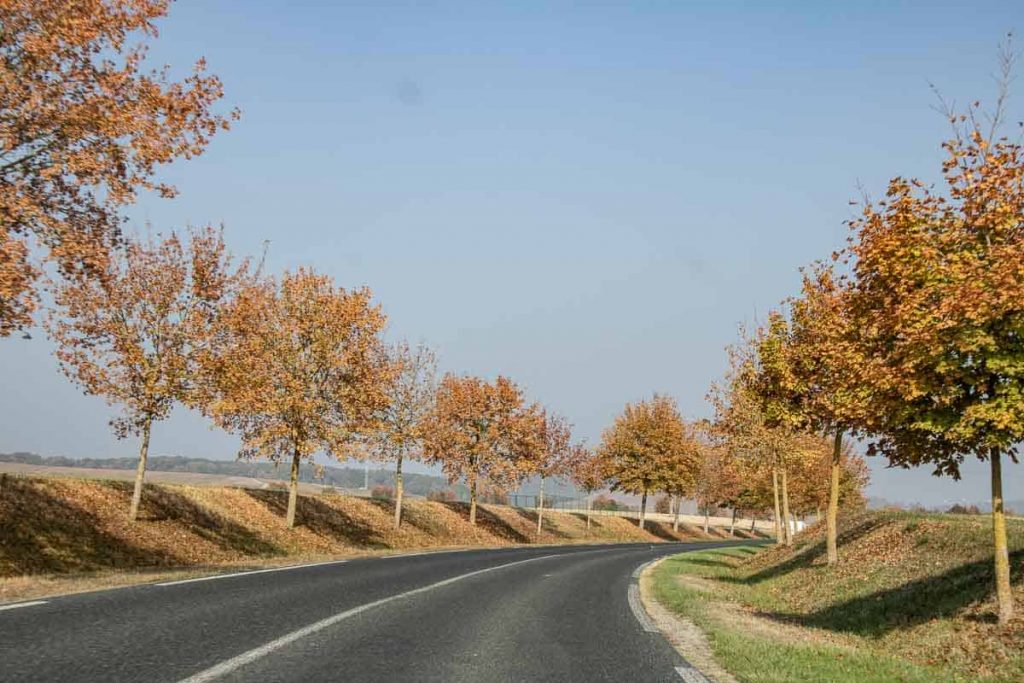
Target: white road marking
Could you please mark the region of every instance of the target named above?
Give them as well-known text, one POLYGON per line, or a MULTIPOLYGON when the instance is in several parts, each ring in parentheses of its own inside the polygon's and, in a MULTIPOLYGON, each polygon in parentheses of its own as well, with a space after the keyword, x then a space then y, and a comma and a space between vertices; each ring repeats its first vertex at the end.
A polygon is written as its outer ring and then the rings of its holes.
POLYGON ((628 590, 628 603, 635 617, 645 632, 657 633, 658 629, 654 626, 641 603, 638 584, 631 583, 628 590))
POLYGON ((478 570, 446 579, 429 585, 367 603, 326 618, 290 633, 198 673, 180 682, 183 683, 207 683, 236 670, 300 639, 330 627, 344 620, 376 607, 401 599, 423 593, 476 576, 500 569, 548 558, 560 556, 555 554, 535 557, 478 570))
POLYGON ((45 604, 49 601, 42 600, 33 601, 23 602, 5 605, 0 605, 0 611, 10 610, 18 608, 45 604))
POLYGON ((676 667, 676 671, 683 680, 687 683, 710 683, 709 679, 703 675, 700 671, 690 666, 681 666, 676 667))
POLYGON ((158 583, 153 585, 163 587, 221 579, 238 577, 289 570, 322 566, 342 564, 348 562, 348 560, 339 560, 308 564, 293 565, 225 574, 216 574, 202 577, 158 583))

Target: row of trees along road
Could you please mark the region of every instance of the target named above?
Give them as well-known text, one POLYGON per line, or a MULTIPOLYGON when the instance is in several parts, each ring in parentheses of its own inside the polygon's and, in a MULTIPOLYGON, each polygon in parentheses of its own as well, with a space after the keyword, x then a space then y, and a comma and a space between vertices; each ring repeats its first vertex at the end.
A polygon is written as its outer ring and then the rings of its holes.
POLYGON ((964 112, 941 103, 953 134, 943 143, 942 184, 936 187, 913 178, 894 177, 881 200, 863 199, 847 247, 803 270, 802 291, 769 316, 765 324, 732 351, 731 373, 725 385, 714 392, 722 434, 736 447, 769 466, 780 481, 784 508, 797 440, 828 435, 832 443, 827 510, 827 562, 838 563, 837 516, 843 494, 844 462, 850 458, 844 435, 865 437, 871 452, 900 467, 932 466, 935 474, 958 478, 964 458, 975 457, 990 464, 995 583, 1000 623, 1007 623, 1014 615, 1002 490, 1003 457, 1016 461, 1016 446, 1024 437, 1024 147, 1000 133, 1015 54, 1006 46, 1001 52, 1000 92, 993 111, 985 115, 976 101, 964 112))
MULTIPOLYGON (((737 362, 725 385, 713 387, 709 397, 716 412, 715 420, 685 421, 672 398, 656 394, 650 399, 628 404, 603 435, 595 455, 571 475, 576 485, 589 492, 600 483, 641 498, 639 525, 645 526, 648 498, 657 493, 667 496, 675 513, 673 525, 677 531, 682 500, 691 499, 704 514, 704 528, 707 533, 712 509, 732 509, 734 533, 736 515, 775 519, 777 539, 789 543, 797 517, 815 513, 820 517, 828 499, 827 474, 831 458, 831 441, 810 433, 795 433, 767 424, 750 385, 749 365, 740 361, 740 348, 731 355, 737 362)), ((850 505, 863 504, 861 492, 867 481, 867 466, 849 444, 844 444, 840 458, 840 497, 850 505)))
POLYGON ((510 486, 528 475, 566 476, 570 454, 589 453, 581 444, 570 448, 567 422, 526 402, 515 383, 448 376, 437 387, 435 355, 427 347, 385 346, 380 334, 387 320, 368 290, 345 290, 309 268, 270 277, 248 259, 232 259, 220 230, 203 228, 140 239, 124 235, 125 210, 141 191, 172 198, 177 191, 157 177, 161 166, 202 154, 213 137, 241 115, 237 110, 217 111, 223 87, 199 59, 188 77, 173 81, 169 69, 146 71, 145 53, 170 5, 166 0, 85 0, 81 2, 0 0, 0 100, 4 113, 0 143, 0 337, 26 331, 40 302, 40 284, 49 283, 52 300, 45 326, 57 344, 61 369, 87 393, 101 396, 121 411, 112 424, 118 437, 139 436, 141 443, 130 517, 138 517, 152 428, 179 403, 200 410, 219 426, 241 437, 241 455, 289 462, 292 474, 286 522, 295 524, 299 464, 320 451, 341 457, 375 457, 395 462, 398 491, 394 523, 401 523, 401 467, 411 457, 438 463, 453 477, 466 477, 475 496, 478 482, 510 486))
MULTIPOLYGON (((765 433, 775 438, 832 399, 809 402, 813 376, 815 396, 830 396, 819 360, 780 382, 765 382, 769 365, 760 358, 755 372, 743 363, 716 404, 715 423, 685 423, 671 399, 660 396, 627 406, 594 449, 572 440, 569 422, 526 398, 521 388, 504 376, 493 381, 449 374, 439 381, 432 350, 382 341, 386 317, 368 289, 348 290, 310 268, 268 276, 259 262, 231 257, 221 229, 201 228, 138 239, 124 235, 125 209, 141 191, 172 198, 177 192, 157 177, 161 166, 202 154, 214 136, 240 116, 237 110, 217 111, 223 88, 201 60, 184 80, 172 81, 167 70, 145 71, 144 50, 170 5, 164 0, 85 0, 81 2, 0 0, 0 98, 5 112, 0 142, 0 336, 10 336, 32 325, 42 283, 49 283, 52 305, 45 321, 64 373, 89 394, 101 396, 121 411, 112 424, 118 436, 140 437, 139 463, 129 515, 138 517, 152 426, 179 404, 195 409, 242 440, 241 456, 265 458, 291 465, 287 524, 295 525, 299 466, 320 451, 341 459, 371 457, 395 462, 397 490, 395 525, 402 523, 402 468, 411 458, 440 466, 451 480, 464 479, 471 490, 470 519, 476 523, 478 490, 515 487, 527 476, 541 477, 538 531, 543 527, 543 481, 567 478, 589 494, 608 486, 642 496, 640 526, 644 526, 647 496, 660 491, 674 498, 677 524, 681 497, 693 497, 706 512, 722 505, 754 515, 767 515, 774 494, 777 522, 817 503, 814 469, 821 442, 763 441, 765 433)), ((1006 250, 1016 234, 1000 225, 988 230, 986 246, 974 245, 977 261, 958 266, 980 272, 989 262, 1002 264, 979 281, 992 285, 1014 276, 1006 250)), ((971 310, 972 320, 985 322, 1004 347, 1015 338, 1001 326, 1016 300, 1010 296, 971 310)), ((794 313, 793 339, 811 348, 830 349, 846 328, 802 330, 794 313)), ((888 283, 877 279, 865 286, 856 306, 836 308, 839 318, 867 309, 888 283)), ((840 488, 855 494, 862 479, 852 454, 841 456, 840 488)), ((914 440, 913 421, 892 419, 883 449, 914 440)), ((885 238, 863 240, 858 262, 867 266, 884 257, 885 238)), ((822 298, 807 303, 828 307, 849 285, 838 279, 832 292, 822 271, 822 298)), ((865 213, 864 234, 884 236, 889 214, 865 213)), ((815 417, 815 424, 852 429, 862 423, 841 413, 815 417)), ((963 163, 983 165, 969 139, 950 151, 963 163)), ((898 396, 897 380, 878 372, 879 395, 898 396)), ((1013 169, 1016 147, 1000 146, 998 168, 1013 169)), ((945 435, 952 464, 967 432, 945 435)), ((989 384, 998 394, 1011 370, 1003 363, 989 384)), ((976 301, 966 283, 947 297, 976 301)), ((947 206, 926 202, 914 210, 941 213, 947 206)), ((916 366, 907 362, 898 380, 913 376, 916 366)), ((875 343, 884 344, 888 328, 878 327, 875 343)), ((1012 185, 1012 177, 996 175, 992 182, 1012 185)), ((1000 355, 993 352, 986 367, 997 368, 1000 355)), ((949 343, 968 343, 949 330, 949 343)), ((985 442, 986 455, 1004 446, 985 442)), ((914 340, 917 354, 929 339, 914 340)), ((808 308, 810 322, 822 316, 808 308)))

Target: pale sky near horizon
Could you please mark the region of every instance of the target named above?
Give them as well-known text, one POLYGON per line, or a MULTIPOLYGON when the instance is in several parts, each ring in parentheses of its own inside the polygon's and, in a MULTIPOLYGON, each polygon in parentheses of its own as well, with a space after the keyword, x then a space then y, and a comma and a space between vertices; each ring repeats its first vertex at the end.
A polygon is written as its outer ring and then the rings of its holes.
MULTIPOLYGON (((171 202, 146 197, 131 211, 136 225, 162 229, 223 221, 233 251, 252 255, 268 239, 271 270, 313 265, 346 286, 370 285, 390 317, 389 337, 423 340, 439 349, 444 370, 485 375, 506 374, 525 385, 530 395, 566 415, 592 443, 624 404, 657 391, 674 395, 688 417, 708 415, 704 394, 725 368, 724 346, 734 340, 738 323, 751 323, 799 287, 798 268, 841 246, 859 185, 876 196, 895 174, 936 178, 946 124, 934 110, 930 82, 958 101, 990 98, 997 43, 1024 18, 1020 2, 935 3, 709 2, 582 3, 274 2, 267 0, 177 0, 151 55, 182 70, 201 54, 225 83, 227 103, 241 107, 243 118, 195 161, 175 165, 166 175, 182 192, 171 202)), ((132 456, 137 444, 112 438, 103 400, 84 397, 59 374, 44 334, 0 340, 0 450, 83 457, 132 456)), ((931 505, 988 498, 987 467, 970 464, 961 483, 932 478, 927 470, 893 471, 873 460, 870 495, 931 505)), ((238 443, 181 410, 154 432, 153 453, 231 458, 238 443)), ((1009 466, 1005 498, 1024 499, 1022 466, 1009 466)), ((1024 118, 1024 96, 1010 100, 1011 118, 1024 118)))

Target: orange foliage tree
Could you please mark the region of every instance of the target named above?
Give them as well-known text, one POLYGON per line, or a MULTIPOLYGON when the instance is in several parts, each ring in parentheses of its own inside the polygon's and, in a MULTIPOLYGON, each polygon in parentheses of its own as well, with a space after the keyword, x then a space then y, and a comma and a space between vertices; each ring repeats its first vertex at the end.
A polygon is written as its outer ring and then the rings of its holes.
POLYGON ((965 115, 948 111, 955 134, 944 145, 944 192, 920 181, 898 177, 890 181, 884 201, 865 204, 862 217, 852 222, 854 237, 850 250, 855 278, 854 303, 871 326, 861 334, 866 356, 875 359, 867 376, 877 394, 871 405, 873 448, 898 466, 933 465, 936 474, 958 477, 963 459, 971 455, 990 462, 995 581, 1000 623, 1007 623, 1014 613, 1002 491, 1002 457, 1016 458, 1016 446, 1024 437, 1024 270, 1024 147, 998 134, 1012 58, 1008 52, 1003 59, 1003 84, 998 107, 984 124, 975 103, 965 115))
POLYGON ((869 323, 856 319, 857 309, 852 306, 850 282, 836 277, 831 268, 823 264, 818 264, 803 273, 802 295, 791 302, 792 318, 791 334, 787 347, 792 369, 789 386, 809 429, 832 434, 829 480, 830 484, 826 518, 826 549, 827 563, 832 566, 838 562, 837 521, 844 472, 843 437, 845 433, 855 432, 864 425, 866 411, 871 399, 871 385, 862 376, 869 363, 858 340, 860 333, 869 323))
POLYGON ((674 400, 669 397, 655 394, 651 400, 627 405, 611 426, 604 430, 599 452, 606 465, 606 470, 612 489, 641 496, 639 526, 644 529, 647 498, 650 493, 666 490, 672 484, 673 460, 685 453, 687 448, 685 427, 674 400))
POLYGON ((375 417, 389 404, 387 389, 396 374, 380 335, 387 320, 368 289, 348 290, 336 286, 329 277, 302 268, 293 273, 284 273, 279 282, 269 279, 244 288, 224 311, 215 344, 202 360, 209 390, 201 406, 217 425, 242 437, 241 458, 291 459, 290 486, 286 520, 287 527, 295 526, 298 476, 302 458, 310 459, 320 450, 342 459, 345 448, 376 429, 375 417))
MULTIPOLYGON (((728 444, 716 436, 711 424, 706 422, 699 422, 690 426, 694 448, 694 458, 691 467, 689 495, 695 500, 699 509, 704 511, 704 531, 706 535, 709 531, 709 518, 711 509, 729 504, 739 494, 741 487, 740 473, 735 460, 735 454, 728 444)), ((676 529, 678 520, 678 513, 676 519, 676 529)))
POLYGON ((193 402, 198 357, 210 348, 213 323, 235 290, 249 277, 246 262, 233 270, 220 232, 209 228, 192 232, 186 243, 173 231, 165 240, 128 241, 108 259, 100 277, 66 280, 54 287, 54 309, 46 324, 58 346, 57 355, 64 373, 88 394, 101 396, 121 410, 122 415, 111 422, 117 436, 140 435, 141 444, 130 517, 134 521, 138 515, 153 422, 166 418, 177 402, 193 402))
POLYGON ((584 443, 577 443, 570 446, 570 461, 569 476, 574 485, 586 494, 587 502, 587 530, 590 531, 593 503, 593 493, 605 487, 607 482, 606 465, 602 458, 584 443))
POLYGON ((788 519, 788 502, 783 505, 782 501, 788 498, 788 475, 781 478, 787 486, 780 489, 780 471, 786 473, 784 455, 792 446, 789 431, 768 423, 764 409, 764 402, 757 392, 758 370, 755 340, 744 336, 743 343, 728 347, 729 369, 724 382, 713 384, 707 396, 715 411, 714 429, 717 438, 724 440, 739 464, 739 470, 754 479, 746 482, 748 502, 763 499, 759 494, 766 491, 770 493, 776 542, 783 543, 789 538, 789 527, 782 519, 788 519))
POLYGON ((404 493, 403 478, 403 462, 408 459, 422 459, 421 424, 432 409, 437 387, 436 355, 431 349, 421 344, 413 349, 406 341, 394 346, 390 351, 392 361, 397 370, 394 380, 388 388, 388 404, 376 420, 377 428, 371 435, 369 442, 370 453, 378 460, 390 460, 395 462, 395 501, 394 522, 395 528, 400 528, 404 493))
POLYGON ((438 388, 433 409, 424 419, 421 431, 425 456, 428 462, 440 465, 451 483, 464 477, 470 491, 470 523, 476 525, 478 490, 483 483, 509 489, 518 484, 524 476, 536 471, 543 445, 544 417, 537 404, 526 405, 522 390, 507 378, 500 376, 492 383, 476 377, 461 377, 449 374, 442 379, 438 388))
POLYGON ((544 484, 546 479, 551 478, 558 479, 570 473, 573 464, 572 459, 573 453, 570 442, 571 438, 571 428, 566 419, 545 409, 543 416, 542 433, 541 437, 542 449, 538 455, 536 466, 536 472, 540 479, 538 495, 537 516, 537 531, 538 537, 542 530, 544 502, 544 484))
POLYGON ((172 197, 174 188, 155 179, 157 168, 176 159, 199 155, 217 131, 225 129, 238 112, 219 115, 212 108, 222 95, 221 81, 205 72, 205 63, 199 59, 190 75, 179 81, 170 80, 168 69, 145 70, 146 40, 157 37, 155 21, 167 14, 170 0, 0 0, 0 106, 4 113, 0 136, 0 336, 28 325, 35 302, 33 284, 39 271, 33 264, 28 246, 33 241, 54 259, 65 274, 84 272, 103 274, 107 250, 115 242, 121 220, 117 208, 132 201, 140 188, 172 197))

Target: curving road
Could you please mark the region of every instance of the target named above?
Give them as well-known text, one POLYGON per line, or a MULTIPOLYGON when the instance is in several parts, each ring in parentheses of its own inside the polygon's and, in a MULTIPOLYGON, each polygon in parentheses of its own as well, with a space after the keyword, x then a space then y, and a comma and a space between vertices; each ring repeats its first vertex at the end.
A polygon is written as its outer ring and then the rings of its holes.
POLYGON ((372 558, 123 588, 0 607, 0 681, 189 681, 442 681, 446 683, 496 681, 665 681, 700 680, 665 640, 638 620, 629 597, 635 569, 661 556, 728 543, 676 543, 495 549, 372 558))

